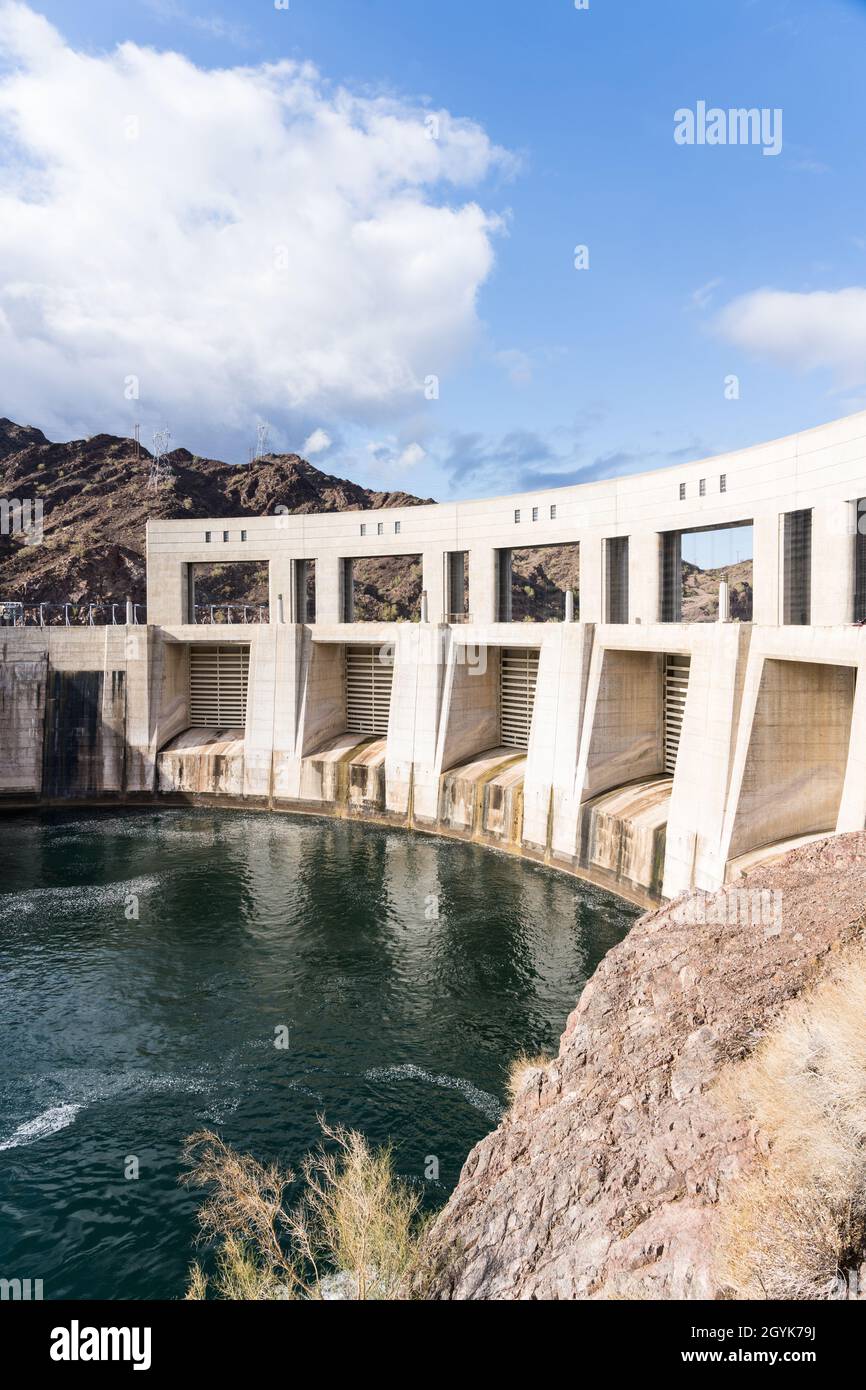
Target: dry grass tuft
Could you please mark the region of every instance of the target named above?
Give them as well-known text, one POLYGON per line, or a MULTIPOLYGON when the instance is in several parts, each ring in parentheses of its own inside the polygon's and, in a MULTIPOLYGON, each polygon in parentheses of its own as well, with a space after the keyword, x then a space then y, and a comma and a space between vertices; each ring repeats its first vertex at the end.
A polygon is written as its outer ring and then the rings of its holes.
POLYGON ((506 1090, 511 1104, 514 1104, 530 1084, 537 1084, 540 1080, 540 1073, 545 1072, 553 1059, 543 1054, 532 1056, 525 1054, 520 1054, 511 1063, 506 1084, 506 1090))
POLYGON ((334 1297, 369 1300, 402 1297, 401 1291, 419 1271, 418 1249, 424 1226, 418 1218, 421 1195, 394 1176, 391 1148, 372 1150, 359 1132, 329 1126, 320 1119, 324 1140, 331 1144, 308 1156, 301 1165, 305 1191, 293 1209, 286 1206, 286 1191, 296 1181, 292 1172, 238 1153, 210 1130, 192 1135, 183 1148, 189 1171, 181 1181, 210 1193, 198 1212, 202 1237, 216 1242, 216 1273, 209 1280, 198 1262, 192 1266, 186 1298, 201 1299, 212 1296, 235 1300, 314 1299, 334 1297))
POLYGON ((866 950, 860 945, 848 951, 839 966, 785 1012, 779 1024, 750 1059, 725 1070, 716 1095, 732 1114, 754 1121, 770 1149, 762 1170, 733 1184, 721 1213, 720 1277, 737 1297, 811 1299, 829 1297, 838 1286, 840 1268, 861 1256, 866 1230, 866 950))

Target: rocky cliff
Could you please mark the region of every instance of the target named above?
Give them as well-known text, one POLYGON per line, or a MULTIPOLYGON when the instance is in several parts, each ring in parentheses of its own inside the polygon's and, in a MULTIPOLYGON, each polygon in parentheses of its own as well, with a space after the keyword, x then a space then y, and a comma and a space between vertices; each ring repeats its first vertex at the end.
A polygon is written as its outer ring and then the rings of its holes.
POLYGON ((855 1288, 866 1226, 866 1168, 861 1137, 866 1130, 866 833, 807 845, 737 884, 748 895, 675 903, 643 917, 601 964, 568 1021, 556 1060, 524 1069, 522 1088, 501 1126, 471 1151, 456 1189, 429 1236, 431 1262, 438 1267, 431 1296, 443 1299, 833 1297, 855 1288))

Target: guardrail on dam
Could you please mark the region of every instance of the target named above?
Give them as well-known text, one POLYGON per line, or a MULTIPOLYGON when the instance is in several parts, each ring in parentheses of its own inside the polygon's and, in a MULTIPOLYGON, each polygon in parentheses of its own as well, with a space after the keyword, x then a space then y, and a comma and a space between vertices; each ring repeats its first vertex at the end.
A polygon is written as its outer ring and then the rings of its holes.
POLYGON ((714 890, 757 860, 807 837, 866 828, 866 681, 857 679, 866 654, 866 468, 866 413, 788 438, 696 464, 603 482, 483 501, 365 512, 149 523, 147 536, 148 626, 4 628, 0 688, 0 797, 9 807, 63 799, 193 800, 367 817, 480 840, 584 875, 644 903, 695 887, 714 890), (728 622, 723 588, 718 621, 683 621, 681 553, 692 537, 731 527, 752 528, 751 622, 728 622), (193 567, 218 561, 268 564, 270 622, 196 625, 193 567), (354 567, 373 558, 420 556, 425 597, 418 622, 356 622, 354 567), (577 581, 562 601, 562 621, 517 621, 512 555, 549 546, 574 548, 577 581))

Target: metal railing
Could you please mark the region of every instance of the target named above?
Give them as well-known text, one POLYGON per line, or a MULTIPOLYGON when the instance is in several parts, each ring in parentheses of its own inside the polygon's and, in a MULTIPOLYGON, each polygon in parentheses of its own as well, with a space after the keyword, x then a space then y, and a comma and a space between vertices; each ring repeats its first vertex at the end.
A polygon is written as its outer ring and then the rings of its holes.
POLYGON ((11 627, 41 627, 124 626, 132 624, 138 625, 146 622, 146 605, 128 602, 94 602, 86 600, 75 602, 70 601, 31 603, 20 601, 0 600, 0 626, 11 627))
MULTIPOLYGON (((146 623, 146 605, 128 602, 66 601, 31 603, 21 601, 0 599, 0 627, 81 627, 138 625, 146 623)), ((269 608, 267 604, 215 604, 211 605, 196 605, 193 621, 198 625, 265 624, 269 623, 269 608)))
POLYGON ((259 624, 267 624, 270 620, 268 604, 213 604, 211 605, 195 605, 193 613, 193 622, 198 625, 259 624))

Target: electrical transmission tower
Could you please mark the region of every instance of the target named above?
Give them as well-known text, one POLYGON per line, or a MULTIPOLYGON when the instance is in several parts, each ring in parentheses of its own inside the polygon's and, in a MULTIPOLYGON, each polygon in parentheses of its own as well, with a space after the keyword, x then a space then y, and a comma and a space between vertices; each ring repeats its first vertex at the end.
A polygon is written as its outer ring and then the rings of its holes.
POLYGON ((261 423, 257 425, 257 438, 255 458, 260 461, 265 455, 267 450, 269 431, 269 426, 265 423, 261 423))
POLYGON ((149 490, 157 490, 160 485, 173 477, 173 471, 167 458, 171 436, 170 430, 163 430, 153 433, 153 453, 148 482, 149 490))

